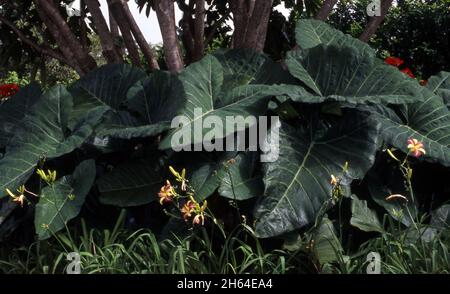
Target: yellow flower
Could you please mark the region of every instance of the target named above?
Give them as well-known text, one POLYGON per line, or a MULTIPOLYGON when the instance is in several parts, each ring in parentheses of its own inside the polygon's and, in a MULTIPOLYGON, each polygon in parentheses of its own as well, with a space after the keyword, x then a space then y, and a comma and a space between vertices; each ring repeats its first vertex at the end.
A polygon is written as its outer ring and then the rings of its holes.
POLYGON ((193 220, 193 225, 204 225, 205 216, 204 214, 207 207, 207 202, 206 199, 201 207, 200 206, 197 202, 196 205, 196 210, 195 212, 196 214, 193 220))
POLYGON ((200 223, 203 227, 204 223, 204 215, 202 214, 198 214, 194 217, 193 221, 193 225, 200 225, 200 223))
POLYGON ((407 147, 412 154, 416 157, 420 157, 421 155, 426 154, 423 143, 414 138, 410 138, 407 142, 408 143, 407 147))
POLYGON ((42 180, 46 182, 50 185, 54 183, 56 180, 56 175, 57 177, 56 171, 47 170, 48 172, 48 174, 46 174, 44 170, 40 169, 37 169, 36 173, 40 176, 42 180))
POLYGON ((386 150, 389 156, 395 160, 399 162, 401 161, 394 155, 394 154, 391 149, 388 149, 386 150))
POLYGON ((408 199, 404 196, 400 194, 393 194, 385 198, 386 201, 389 201, 395 199, 401 199, 405 201, 406 202, 408 202, 408 199))
POLYGON ((176 181, 181 183, 181 190, 184 192, 188 191, 187 190, 186 170, 183 168, 181 174, 176 171, 172 166, 169 166, 169 169, 176 179, 176 181))
POLYGON ((11 192, 11 190, 7 188, 6 191, 12 199, 12 201, 18 203, 22 208, 24 204, 26 199, 26 198, 24 194, 27 192, 35 196, 37 196, 37 195, 27 190, 26 189, 24 185, 22 185, 17 189, 18 195, 15 195, 15 194, 11 192))
POLYGON ((338 178, 336 178, 332 173, 330 183, 332 186, 336 186, 338 183, 338 178))
POLYGON ((6 191, 10 196, 12 199, 12 201, 17 203, 20 204, 20 205, 22 208, 26 199, 24 195, 25 194, 22 194, 16 195, 12 193, 9 189, 6 189, 6 191))
POLYGON ((161 188, 159 193, 158 194, 158 195, 160 199, 160 204, 162 205, 165 203, 171 202, 173 200, 173 196, 175 196, 175 191, 173 187, 169 181, 167 180, 165 185, 162 187, 161 188))

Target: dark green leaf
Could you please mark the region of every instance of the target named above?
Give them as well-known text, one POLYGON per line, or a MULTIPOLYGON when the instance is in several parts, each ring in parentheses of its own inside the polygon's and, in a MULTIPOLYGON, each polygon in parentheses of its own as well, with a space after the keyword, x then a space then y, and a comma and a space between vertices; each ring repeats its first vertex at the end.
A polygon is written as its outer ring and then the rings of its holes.
POLYGON ((88 194, 94 182, 96 173, 95 160, 87 160, 80 163, 72 175, 63 177, 51 185, 44 187, 41 192, 39 201, 36 206, 35 221, 35 228, 40 240, 46 239, 60 230, 64 228, 68 221, 74 218, 78 215, 85 200, 86 195, 88 194))
MULTIPOLYGON (((343 188, 348 187, 352 180, 362 178, 373 164, 375 152, 378 146, 378 125, 370 123, 364 115, 350 113, 323 133, 315 129, 294 128, 286 124, 282 125, 280 130, 279 157, 276 161, 263 164, 265 171, 264 179, 265 187, 264 196, 256 208, 256 233, 262 237, 271 237, 300 228, 314 221, 318 211, 331 200, 332 187, 330 183, 331 175, 338 177, 341 181, 343 188), (343 167, 348 161, 348 170, 343 173, 343 167)), ((274 139, 273 134, 269 134, 268 149, 276 149, 278 142, 274 139)))
POLYGON ((352 195, 352 204, 351 208, 352 216, 350 220, 350 224, 355 227, 356 227, 365 232, 378 232, 383 233, 384 231, 383 227, 378 218, 376 212, 367 207, 367 201, 358 199, 356 195, 352 195))

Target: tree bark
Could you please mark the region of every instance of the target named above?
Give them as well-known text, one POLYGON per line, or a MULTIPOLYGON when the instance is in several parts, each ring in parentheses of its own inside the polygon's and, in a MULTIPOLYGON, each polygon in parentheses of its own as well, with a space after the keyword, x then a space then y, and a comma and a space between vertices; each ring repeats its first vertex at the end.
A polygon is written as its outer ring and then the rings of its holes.
POLYGON ((111 12, 120 29, 126 47, 130 56, 131 61, 134 66, 139 67, 141 64, 140 60, 139 51, 135 41, 132 35, 131 30, 130 24, 126 21, 126 17, 121 6, 122 6, 120 0, 107 0, 108 5, 111 12))
POLYGON ((134 37, 143 53, 144 56, 149 66, 152 71, 159 69, 159 66, 156 59, 152 49, 148 42, 146 40, 130 11, 127 2, 121 1, 122 6, 124 14, 130 25, 131 31, 134 37))
POLYGON ((233 14, 234 30, 232 42, 232 47, 237 48, 242 46, 244 42, 248 23, 249 19, 248 10, 245 4, 244 0, 230 0, 230 7, 233 14))
POLYGON ((122 57, 117 52, 114 44, 114 40, 110 32, 106 21, 102 13, 98 0, 85 0, 88 8, 92 16, 92 20, 95 27, 99 36, 100 41, 102 47, 103 55, 108 63, 122 63, 123 61, 122 57))
POLYGON ((272 9, 273 0, 257 0, 259 1, 251 0, 246 2, 245 0, 230 0, 230 4, 233 14, 235 30, 233 36, 233 42, 232 46, 235 48, 251 48, 259 52, 262 52, 264 48, 269 20, 272 9))
POLYGON ((41 19, 46 26, 50 34, 56 42, 60 51, 62 52, 66 64, 75 69, 76 72, 81 76, 86 73, 82 67, 69 46, 65 41, 58 28, 40 8, 37 4, 37 11, 41 19))
POLYGON ((389 9, 392 4, 392 0, 381 0, 380 14, 382 15, 378 16, 375 16, 371 17, 368 23, 363 32, 360 36, 359 39, 364 42, 368 42, 370 39, 375 33, 383 21, 389 9))
POLYGON ((181 71, 184 67, 180 51, 176 29, 175 17, 173 0, 155 0, 155 8, 163 40, 164 53, 167 66, 169 70, 173 72, 177 72, 181 71))
POLYGON ((108 6, 109 16, 110 31, 114 41, 114 45, 118 55, 122 58, 125 53, 125 50, 123 46, 119 44, 120 36, 119 29, 118 25, 113 16, 108 6))
POLYGON ((73 53, 74 57, 78 60, 78 63, 84 73, 86 73, 93 69, 97 67, 95 60, 89 54, 87 50, 84 50, 82 46, 76 37, 70 29, 66 21, 63 19, 53 1, 35 0, 35 4, 36 3, 39 10, 48 17, 47 22, 52 22, 53 24, 49 28, 52 32, 54 36, 58 35, 58 39, 54 38, 60 47, 65 42, 73 53), (60 34, 55 33, 55 27, 59 30, 60 34))
POLYGON ((80 12, 81 10, 80 17, 80 34, 81 34, 80 38, 83 49, 88 49, 88 43, 86 19, 86 9, 85 0, 80 0, 80 12))
POLYGON ((184 50, 185 50, 184 59, 187 64, 191 63, 194 59, 195 42, 194 37, 195 32, 193 15, 194 6, 194 0, 189 0, 187 5, 182 1, 178 2, 178 5, 183 14, 182 18, 179 23, 182 32, 181 36, 181 40, 183 44, 184 50))
POLYGON ((319 11, 315 17, 315 19, 324 21, 327 19, 331 12, 334 6, 337 4, 338 0, 325 0, 323 3, 323 4, 319 11))
POLYGON ((194 38, 195 42, 194 53, 194 61, 197 61, 204 57, 205 41, 205 0, 195 0, 195 31, 194 38))

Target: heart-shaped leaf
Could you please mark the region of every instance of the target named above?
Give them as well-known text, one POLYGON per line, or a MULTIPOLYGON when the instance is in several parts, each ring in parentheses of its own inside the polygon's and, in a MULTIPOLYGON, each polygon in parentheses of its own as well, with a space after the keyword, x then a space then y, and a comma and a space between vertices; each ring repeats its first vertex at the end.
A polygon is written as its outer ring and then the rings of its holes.
POLYGON ((329 128, 321 131, 313 125, 308 128, 294 128, 286 124, 282 124, 279 135, 280 141, 278 142, 273 134, 269 132, 267 149, 276 148, 279 143, 279 157, 276 161, 263 164, 265 171, 264 177, 265 189, 264 195, 256 208, 255 216, 257 220, 256 231, 260 237, 271 237, 300 228, 314 221, 317 213, 322 207, 330 202, 333 187, 330 183, 331 175, 337 177, 344 188, 348 187, 352 180, 364 177, 368 169, 372 166, 378 142, 378 125, 370 123, 366 115, 355 113, 348 113, 343 119, 329 128), (345 163, 348 162, 348 169, 344 172, 345 163))
POLYGON ((41 192, 39 201, 36 206, 35 221, 35 228, 40 240, 46 239, 65 227, 68 221, 74 218, 78 215, 85 200, 86 195, 88 194, 94 182, 96 173, 95 160, 87 160, 80 163, 75 170, 72 175, 63 177, 51 185, 44 187, 41 192))

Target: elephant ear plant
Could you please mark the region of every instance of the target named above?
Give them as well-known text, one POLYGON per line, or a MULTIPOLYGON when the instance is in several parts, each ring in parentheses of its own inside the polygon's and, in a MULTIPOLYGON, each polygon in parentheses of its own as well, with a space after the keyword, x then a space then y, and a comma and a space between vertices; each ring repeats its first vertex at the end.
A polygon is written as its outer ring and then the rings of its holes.
MULTIPOLYGON (((420 143, 425 151, 419 159, 450 166, 450 149, 449 74, 444 72, 430 79, 426 87, 376 57, 376 52, 367 45, 316 20, 302 20, 297 24, 296 46, 282 62, 275 62, 265 55, 248 50, 220 50, 187 67, 178 74, 158 70, 149 74, 127 65, 108 65, 92 72, 68 87, 57 85, 44 93, 33 83, 0 105, 0 145, 2 156, 0 163, 0 228, 8 226, 9 230, 0 230, 0 239, 15 228, 13 216, 16 211, 27 210, 34 218, 36 235, 41 239, 46 239, 76 220, 89 198, 103 205, 121 207, 136 207, 160 203, 168 214, 184 223, 189 227, 206 225, 213 221, 230 222, 226 209, 246 213, 237 221, 244 219, 260 238, 280 236, 316 225, 316 220, 343 197, 358 193, 352 186, 355 180, 370 179, 366 175, 386 147, 409 153, 408 140, 420 143), (216 142, 260 126, 258 119, 231 130, 223 125, 221 135, 210 133, 212 126, 202 128, 199 135, 196 122, 216 118, 226 122, 227 117, 279 116, 279 122, 267 125, 267 136, 258 150, 214 150, 196 149, 207 139, 216 142), (260 160, 267 150, 278 150, 277 160, 260 160), (173 145, 179 132, 190 134, 190 140, 173 145), (173 119, 180 116, 186 117, 186 123, 179 125, 173 124, 173 119)), ((352 222, 366 229, 375 226, 377 231, 383 230, 371 212, 369 220, 362 219, 368 209, 367 204, 354 195, 351 199, 357 218, 352 222)), ((329 234, 331 221, 327 219, 319 228, 329 234)))

